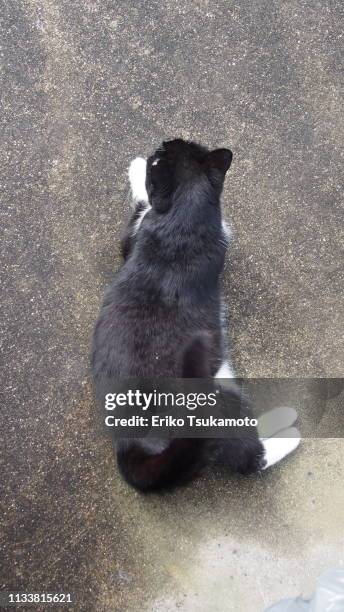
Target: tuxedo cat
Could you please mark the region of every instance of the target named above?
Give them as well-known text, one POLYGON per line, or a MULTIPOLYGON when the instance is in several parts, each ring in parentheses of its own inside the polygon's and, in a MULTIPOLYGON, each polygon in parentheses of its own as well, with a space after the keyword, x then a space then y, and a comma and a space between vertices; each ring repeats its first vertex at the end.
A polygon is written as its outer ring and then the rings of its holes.
MULTIPOLYGON (((220 280, 230 233, 221 213, 220 198, 226 174, 232 162, 232 151, 223 148, 210 151, 198 144, 177 139, 163 143, 148 160, 136 157, 128 170, 135 209, 122 242, 123 264, 106 293, 94 331, 92 351, 92 369, 97 395, 101 401, 114 380, 122 378, 196 378, 217 377, 223 379, 233 377, 224 340, 220 280)), ((148 490, 173 485, 190 477, 213 455, 220 457, 234 471, 246 474, 264 469, 295 448, 298 440, 292 437, 295 432, 290 429, 290 438, 260 440, 256 431, 240 439, 211 440, 197 439, 152 440, 122 440, 116 443, 117 462, 120 472, 129 483, 140 490, 148 490)), ((296 416, 293 411, 285 415, 284 426, 291 425, 296 416)), ((237 392, 234 383, 229 392, 234 397, 237 392)))

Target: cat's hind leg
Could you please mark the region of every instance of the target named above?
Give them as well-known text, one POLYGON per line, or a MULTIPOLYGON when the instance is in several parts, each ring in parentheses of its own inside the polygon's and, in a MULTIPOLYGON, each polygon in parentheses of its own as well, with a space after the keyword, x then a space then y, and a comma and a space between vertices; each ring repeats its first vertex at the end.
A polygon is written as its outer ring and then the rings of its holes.
POLYGON ((231 438, 221 441, 218 457, 221 461, 227 463, 234 472, 238 472, 242 474, 248 474, 266 469, 277 463, 296 449, 301 441, 300 432, 296 428, 291 426, 297 420, 297 413, 294 408, 280 407, 267 412, 258 419, 258 423, 257 433, 251 437, 237 438, 231 438))

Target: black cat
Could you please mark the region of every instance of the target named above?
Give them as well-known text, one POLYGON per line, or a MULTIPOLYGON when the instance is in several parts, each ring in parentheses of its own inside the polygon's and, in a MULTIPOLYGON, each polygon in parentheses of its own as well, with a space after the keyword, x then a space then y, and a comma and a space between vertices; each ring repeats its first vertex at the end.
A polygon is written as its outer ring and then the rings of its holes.
MULTIPOLYGON (((194 378, 210 377, 229 378, 233 376, 225 352, 221 303, 220 280, 230 232, 221 217, 220 198, 226 173, 232 162, 232 153, 227 149, 209 150, 197 144, 177 139, 165 143, 146 161, 139 157, 131 163, 129 174, 135 209, 122 243, 124 263, 106 293, 93 336, 92 369, 97 395, 101 399, 114 381, 123 378, 194 378)), ((232 469, 244 473, 253 472, 267 466, 264 446, 255 432, 246 438, 207 441, 200 439, 175 439, 171 441, 123 440, 117 443, 117 457, 119 469, 127 481, 138 489, 147 490, 175 484, 191 475, 214 453, 221 455, 232 469)))

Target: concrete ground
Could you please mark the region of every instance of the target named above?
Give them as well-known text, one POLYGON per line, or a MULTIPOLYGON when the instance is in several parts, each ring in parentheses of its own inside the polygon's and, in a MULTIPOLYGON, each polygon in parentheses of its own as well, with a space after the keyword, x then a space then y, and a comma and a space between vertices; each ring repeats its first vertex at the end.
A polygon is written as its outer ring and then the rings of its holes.
POLYGON ((217 471, 203 473, 195 482, 173 493, 143 497, 119 480, 109 440, 96 435, 96 411, 88 372, 90 336, 102 293, 119 264, 118 240, 122 221, 128 210, 126 168, 133 155, 149 153, 162 139, 177 136, 197 139, 210 146, 229 146, 235 154, 224 192, 224 210, 235 232, 224 281, 235 367, 242 376, 339 377, 343 374, 342 246, 343 214, 340 202, 343 132, 341 111, 343 6, 340 0, 235 1, 75 0, 7 0, 2 11, 2 145, 1 162, 3 268, 1 333, 3 370, 1 410, 1 590, 74 593, 77 610, 118 611, 259 612, 279 598, 312 590, 319 571, 344 562, 343 439, 337 438, 343 398, 317 397, 317 412, 331 422, 322 439, 306 439, 296 455, 261 478, 242 479, 217 471))

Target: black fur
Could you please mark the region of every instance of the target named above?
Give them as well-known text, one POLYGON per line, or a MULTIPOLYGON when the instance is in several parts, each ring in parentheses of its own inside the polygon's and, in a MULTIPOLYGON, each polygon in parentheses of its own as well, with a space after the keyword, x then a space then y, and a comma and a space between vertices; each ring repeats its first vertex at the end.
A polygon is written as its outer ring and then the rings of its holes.
MULTIPOLYGON (((146 214, 137 233, 133 235, 134 223, 139 215, 137 209, 122 244, 124 263, 107 291, 94 332, 92 354, 92 369, 98 397, 103 398, 105 389, 111 390, 111 383, 119 378, 190 377, 214 376, 224 357, 221 322, 220 281, 227 246, 221 220, 220 197, 226 172, 231 164, 232 154, 227 148, 210 151, 200 145, 179 140, 164 143, 147 161, 146 187, 152 209, 146 214)), ((172 484, 191 473, 201 465, 209 447, 214 445, 201 440, 174 440, 168 444, 158 441, 155 448, 148 448, 144 440, 120 442, 117 449, 118 463, 121 473, 135 487, 145 490, 172 484)), ((226 461, 239 472, 255 471, 261 464, 263 448, 255 435, 254 440, 241 446, 239 440, 223 442, 226 461)))

